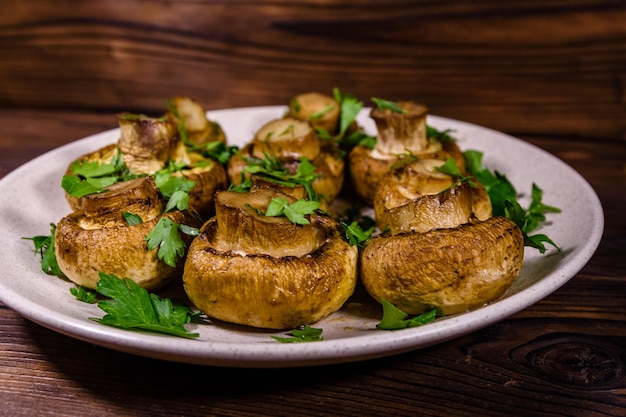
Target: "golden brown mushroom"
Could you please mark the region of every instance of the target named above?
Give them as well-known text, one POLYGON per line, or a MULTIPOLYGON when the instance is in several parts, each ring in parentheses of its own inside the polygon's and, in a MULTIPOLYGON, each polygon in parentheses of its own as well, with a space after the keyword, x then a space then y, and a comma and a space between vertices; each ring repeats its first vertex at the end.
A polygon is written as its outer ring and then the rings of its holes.
POLYGON ((503 217, 493 217, 483 222, 469 223, 453 228, 432 230, 425 233, 408 232, 390 236, 380 236, 368 240, 361 256, 360 277, 367 291, 379 302, 384 299, 408 314, 419 314, 437 306, 445 315, 463 312, 490 302, 503 294, 512 284, 518 276, 522 266, 524 253, 523 237, 519 228, 510 220, 503 217))
MULTIPOLYGON (((117 144, 107 145, 93 152, 84 155, 78 158, 69 165, 66 171, 66 175, 72 175, 72 167, 75 163, 96 162, 102 164, 109 164, 119 155, 129 173, 135 176, 152 175, 168 167, 171 162, 177 163, 182 166, 171 175, 183 176, 187 180, 194 181, 195 185, 189 192, 189 206, 206 219, 214 213, 213 194, 219 190, 224 189, 229 185, 225 167, 213 159, 205 157, 200 153, 192 151, 188 152, 183 144, 173 121, 166 118, 154 118, 127 114, 119 115, 120 135, 117 144)), ((66 193, 67 200, 73 210, 81 210, 80 200, 66 193)))
POLYGON ((302 93, 292 98, 289 104, 289 115, 293 117, 309 121, 315 128, 323 129, 333 135, 338 133, 341 110, 339 104, 333 97, 317 92, 302 93))
POLYGON ((198 101, 186 96, 181 96, 173 98, 169 102, 169 107, 166 116, 172 118, 178 127, 183 129, 186 133, 188 143, 195 145, 200 145, 212 142, 221 142, 226 143, 226 139, 224 131, 218 123, 209 119, 203 107, 198 101))
POLYGON ((437 228, 447 228, 454 227, 477 220, 485 220, 491 216, 491 203, 489 197, 482 184, 476 179, 458 184, 454 177, 436 170, 444 165, 444 161, 436 159, 418 159, 418 160, 389 171, 381 178, 374 197, 374 210, 376 223, 380 230, 387 230, 392 234, 411 231, 422 233, 437 228))
POLYGON ((410 154, 418 158, 446 160, 450 157, 454 159, 461 171, 465 171, 465 160, 462 153, 454 141, 449 140, 443 141, 427 137, 426 122, 428 111, 426 106, 410 102, 398 102, 398 106, 404 111, 400 112, 384 109, 375 108, 369 113, 376 123, 378 132, 376 145, 373 150, 361 145, 356 146, 349 152, 348 163, 351 173, 352 184, 356 193, 366 204, 373 205, 374 195, 381 179, 395 163, 402 159, 403 155, 410 154))
MULTIPOLYGON (((163 216, 176 223, 196 227, 200 226, 198 219, 188 211, 173 211, 163 214, 164 202, 152 177, 148 176, 112 185, 105 192, 89 195, 82 198, 81 211, 74 212, 60 220, 55 231, 55 253, 61 271, 73 282, 84 287, 95 289, 101 272, 129 278, 147 290, 156 290, 182 275, 183 260, 179 260, 176 267, 169 266, 157 257, 157 250, 147 250, 146 237, 163 216), (124 213, 131 213, 140 217, 142 222, 132 226, 124 219, 124 213)), ((191 240, 186 234, 180 237, 188 244, 191 240)))
MULTIPOLYGON (((311 124, 306 121, 290 117, 270 120, 257 131, 252 142, 240 149, 240 154, 245 158, 253 158, 259 160, 269 157, 277 160, 290 175, 295 175, 302 161, 306 158, 315 168, 315 173, 318 177, 312 181, 313 188, 327 201, 332 201, 339 193, 343 184, 344 176, 344 162, 337 154, 322 146, 311 124)), ((243 177, 249 178, 250 174, 244 172, 249 163, 236 154, 228 162, 228 176, 232 184, 237 185, 241 184, 243 177)), ((296 196, 302 190, 295 190, 296 196)), ((288 192, 284 186, 281 191, 288 192)))
POLYGON ((194 305, 209 316, 223 321, 261 328, 288 329, 319 321, 339 309, 353 293, 357 278, 357 249, 345 241, 335 220, 326 216, 315 214, 309 216, 310 224, 304 225, 294 224, 284 217, 269 217, 262 214, 272 198, 279 197, 293 203, 294 197, 268 189, 259 189, 248 194, 226 191, 218 193, 216 199, 216 216, 204 224, 200 234, 190 246, 183 276, 185 290, 194 305))

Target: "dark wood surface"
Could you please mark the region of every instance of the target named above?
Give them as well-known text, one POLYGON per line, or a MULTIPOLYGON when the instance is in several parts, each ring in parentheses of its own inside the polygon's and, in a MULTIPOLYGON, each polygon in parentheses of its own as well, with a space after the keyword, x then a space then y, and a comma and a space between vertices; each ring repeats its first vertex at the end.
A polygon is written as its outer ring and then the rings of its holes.
POLYGON ((297 1, 67 1, 1 1, 0 6, 0 177, 43 152, 93 133, 115 127, 116 111, 161 112, 163 99, 184 94, 195 96, 207 109, 284 103, 294 94, 308 90, 329 91, 335 86, 365 99, 375 95, 393 100, 410 99, 428 104, 432 113, 484 125, 520 137, 556 155, 577 170, 596 190, 605 210, 605 233, 595 256, 571 281, 538 303, 494 325, 446 343, 392 357, 350 364, 293 369, 238 369, 196 366, 155 360, 117 352, 63 336, 24 319, 0 304, 0 415, 187 416, 317 415, 322 416, 626 416, 626 169, 626 4, 622 1, 502 1, 498 2, 360 1, 317 0, 297 1))

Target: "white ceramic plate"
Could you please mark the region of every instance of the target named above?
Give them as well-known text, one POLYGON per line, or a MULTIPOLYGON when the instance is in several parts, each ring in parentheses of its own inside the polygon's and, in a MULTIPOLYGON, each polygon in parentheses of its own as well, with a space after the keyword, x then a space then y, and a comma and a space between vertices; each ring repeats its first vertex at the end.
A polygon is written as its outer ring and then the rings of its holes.
MULTIPOLYGON (((188 329, 201 333, 198 340, 190 340, 111 328, 91 321, 89 317, 102 317, 104 313, 96 306, 77 301, 70 293, 71 282, 41 273, 39 255, 34 254, 31 241, 21 238, 49 234, 49 223, 56 223, 69 212, 60 184, 63 173, 69 163, 79 156, 117 140, 118 129, 94 135, 53 150, 27 163, 0 180, 0 229, 3 235, 3 249, 0 253, 0 301, 33 322, 74 338, 128 353, 174 361, 208 365, 243 367, 292 367, 357 361, 386 356, 421 348, 470 333, 507 317, 537 302, 564 284, 584 266, 597 248, 603 232, 603 210, 595 192, 579 174, 560 160, 525 142, 492 130, 466 123, 430 115, 427 123, 441 130, 452 128, 462 150, 475 149, 483 151, 485 165, 506 175, 521 193, 529 193, 533 181, 544 190, 544 203, 562 208, 562 213, 549 215, 549 221, 539 232, 548 234, 563 250, 561 255, 551 248, 545 256, 533 249, 526 248, 524 267, 517 282, 501 299, 471 312, 443 318, 425 326, 395 331, 382 331, 375 328, 382 315, 382 309, 365 294, 358 293, 340 311, 313 326, 323 329, 325 340, 320 342, 282 344, 271 338, 270 334, 284 336, 285 332, 269 332, 220 323, 189 325, 188 329)), ((246 144, 262 124, 283 114, 285 107, 273 106, 224 110, 208 112, 209 118, 220 123, 231 145, 246 144)), ((375 132, 375 126, 364 109, 358 120, 371 135, 375 132)))

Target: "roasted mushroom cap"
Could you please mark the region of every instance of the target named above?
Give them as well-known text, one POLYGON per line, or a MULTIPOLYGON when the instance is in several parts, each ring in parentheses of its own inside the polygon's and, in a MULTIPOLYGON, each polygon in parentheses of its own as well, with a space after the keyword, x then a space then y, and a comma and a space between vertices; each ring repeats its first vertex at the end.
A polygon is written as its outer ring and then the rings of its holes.
MULTIPOLYGON (((378 186, 381 180, 390 170, 394 165, 402 160, 405 156, 407 151, 396 155, 386 155, 381 153, 376 149, 370 149, 361 145, 357 145, 350 152, 348 156, 348 163, 352 185, 357 195, 368 205, 373 205, 374 197, 378 186)), ((440 160, 443 164, 448 158, 452 157, 459 168, 463 172, 466 166, 465 159, 462 152, 458 146, 454 141, 437 142, 436 140, 431 140, 432 144, 426 151, 420 152, 411 151, 412 154, 419 159, 433 159, 440 160)))
POLYGON ((125 113, 118 116, 118 120, 120 128, 120 136, 118 140, 118 146, 121 152, 122 158, 128 170, 134 174, 146 174, 151 175, 164 168, 172 161, 189 165, 189 159, 185 146, 181 140, 174 122, 166 118, 155 118, 125 113))
MULTIPOLYGON (((311 124, 305 121, 289 117, 270 121, 258 130, 252 142, 241 149, 239 154, 246 158, 260 160, 271 158, 279 162, 286 171, 288 176, 296 175, 302 161, 306 158, 313 166, 317 177, 313 180, 312 185, 316 192, 327 201, 331 201, 340 193, 344 179, 344 162, 333 149, 321 145, 311 124)), ((229 159, 227 171, 230 182, 237 186, 252 175, 245 170, 249 165, 247 161, 238 155, 235 155, 229 159)), ((280 190, 296 196, 301 194, 301 187, 295 187, 294 193, 289 192, 284 185, 280 190)))
POLYGON ((440 159, 444 161, 452 157, 461 171, 465 171, 465 160, 463 154, 454 141, 448 140, 444 141, 428 137, 426 120, 428 113, 428 108, 423 105, 411 102, 397 102, 398 106, 402 111, 375 108, 371 110, 370 115, 377 125, 377 141, 373 150, 358 144, 350 151, 348 159, 352 182, 356 193, 366 204, 373 205, 374 195, 381 179, 390 169, 394 165, 408 154, 421 159, 440 159))
POLYGON ((185 265, 183 279, 185 291, 194 305, 210 317, 228 322, 261 328, 278 329, 289 329, 321 320, 339 309, 354 291, 357 278, 357 248, 351 246, 343 239, 336 221, 329 217, 313 214, 308 225, 297 225, 282 217, 267 217, 258 211, 265 211, 271 198, 278 197, 293 201, 289 195, 281 194, 269 189, 260 189, 252 194, 240 194, 229 191, 218 193, 216 200, 216 216, 204 224, 200 234, 191 244, 185 265))
MULTIPOLYGON (((160 194, 152 177, 143 177, 109 186, 108 191, 83 197, 81 205, 82 209, 63 218, 57 225, 55 233, 55 253, 61 271, 73 282, 84 287, 95 289, 101 272, 131 279, 147 290, 158 289, 182 274, 182 261, 175 267, 168 266, 164 261, 158 259, 157 250, 148 250, 145 238, 164 215, 175 223, 196 227, 200 226, 196 217, 185 211, 172 211, 162 215, 164 205, 160 194), (138 215, 143 221, 139 224, 130 226, 124 218, 124 212, 138 215)), ((190 244, 190 238, 183 234, 182 239, 190 244)))
POLYGON ((340 115, 340 108, 339 104, 333 97, 317 92, 302 93, 292 98, 289 104, 289 115, 301 119, 309 121, 315 128, 323 129, 333 135, 338 132, 340 115))
MULTIPOLYGON (((132 175, 152 175, 165 168, 172 160, 184 166, 173 173, 195 183, 194 187, 189 192, 189 206, 204 218, 209 218, 214 212, 213 196, 216 191, 224 189, 228 186, 228 179, 225 167, 216 161, 197 152, 187 152, 185 147, 180 138, 173 122, 164 118, 158 119, 126 114, 119 117, 121 135, 117 144, 107 145, 95 151, 81 156, 71 163, 66 170, 66 175, 72 175, 72 166, 76 163, 96 162, 102 164, 110 164, 119 154, 124 162, 125 167, 132 175)), ((81 210, 81 200, 66 193, 67 200, 73 210, 81 210)))
POLYGON ((411 231, 422 233, 437 228, 451 228, 476 220, 485 220, 491 216, 491 204, 488 195, 481 184, 475 179, 470 182, 457 183, 454 178, 437 170, 445 162, 437 159, 419 159, 419 160, 390 171, 382 177, 374 197, 374 208, 376 223, 380 230, 386 230, 393 234, 411 231))
POLYGON ((360 277, 367 291, 379 302, 384 299, 408 314, 419 314, 437 306, 445 315, 463 312, 483 305, 501 296, 513 283, 521 271, 524 253, 523 237, 519 228, 510 220, 503 217, 493 217, 485 221, 466 224, 456 228, 437 229, 424 233, 411 232, 371 238, 362 253, 360 265, 360 277))
POLYGON ((183 96, 173 98, 169 102, 169 108, 166 116, 172 118, 178 126, 186 132, 188 142, 195 145, 200 145, 212 142, 226 142, 226 137, 220 125, 208 118, 204 109, 199 102, 189 97, 183 96))

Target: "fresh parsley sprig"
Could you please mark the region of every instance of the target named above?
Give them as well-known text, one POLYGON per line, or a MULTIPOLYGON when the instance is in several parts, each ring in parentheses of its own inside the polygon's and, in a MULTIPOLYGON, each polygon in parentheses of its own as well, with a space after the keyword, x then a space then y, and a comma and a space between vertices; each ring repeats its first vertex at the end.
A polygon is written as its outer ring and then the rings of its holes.
POLYGON ((389 110, 392 112, 404 114, 407 113, 407 110, 399 106, 398 103, 391 101, 375 97, 371 97, 371 99, 376 105, 378 109, 383 110, 389 110))
POLYGON ((454 158, 450 157, 444 164, 435 168, 435 170, 450 176, 456 181, 452 184, 441 192, 442 193, 459 185, 463 183, 468 183, 472 187, 477 187, 477 184, 474 182, 472 177, 463 175, 454 158))
POLYGON ((56 226, 54 223, 50 223, 50 233, 48 236, 40 235, 32 237, 25 237, 21 239, 33 241, 35 253, 39 253, 41 257, 41 268, 43 272, 47 274, 61 277, 64 276, 58 264, 54 249, 55 241, 54 237, 55 235, 56 226))
POLYGON ((90 318, 96 322, 105 325, 130 330, 139 330, 187 338, 197 338, 200 334, 189 332, 183 325, 190 323, 197 314, 184 305, 174 305, 170 299, 162 298, 142 288, 135 282, 127 278, 121 279, 114 275, 100 272, 97 287, 97 292, 106 297, 110 298, 98 302, 98 307, 107 313, 103 318, 90 318))
POLYGON ((163 216, 150 232, 145 238, 148 250, 158 249, 157 253, 158 259, 162 260, 171 267, 175 267, 179 259, 185 255, 186 244, 181 237, 179 231, 190 236, 197 236, 199 233, 199 229, 182 224, 177 223, 167 217, 163 216))
POLYGON ((337 217, 338 220, 345 233, 346 238, 351 246, 363 246, 363 243, 369 239, 376 230, 376 223, 374 219, 363 214, 359 206, 353 206, 337 217))
POLYGON ((270 199, 265 215, 271 217, 286 216, 292 223, 304 225, 311 223, 305 216, 310 215, 320 208, 320 202, 301 199, 290 204, 286 199, 278 197, 270 199))
POLYGON ((311 342, 324 341, 323 333, 323 329, 319 328, 314 328, 308 325, 304 325, 301 329, 294 329, 289 331, 288 334, 289 337, 282 337, 271 335, 273 339, 282 343, 292 343, 311 342))
POLYGON ((313 186, 313 181, 321 176, 315 173, 315 166, 305 157, 301 159, 296 172, 292 173, 288 170, 280 160, 266 153, 262 159, 246 156, 236 151, 235 152, 246 164, 242 172, 242 183, 237 186, 231 185, 230 190, 241 192, 248 192, 252 184, 249 176, 254 175, 258 176, 268 181, 282 186, 293 187, 302 186, 305 190, 307 194, 307 199, 313 201, 320 201, 320 196, 313 186))
POLYGON ((560 208, 547 205, 542 202, 543 192, 535 183, 532 184, 531 197, 531 202, 528 208, 524 209, 517 200, 517 191, 513 185, 506 176, 496 171, 492 172, 482 164, 483 153, 475 150, 469 150, 464 152, 467 163, 468 171, 482 183, 489 195, 492 205, 493 216, 504 216, 515 222, 522 231, 524 237, 525 245, 537 249, 544 254, 546 250, 544 243, 548 243, 560 251, 559 247, 547 236, 542 234, 528 235, 539 227, 546 219, 546 213, 560 213, 560 208))
POLYGON ((421 326, 433 322, 438 317, 442 316, 441 312, 438 308, 434 308, 422 314, 413 317, 399 309, 387 300, 382 299, 381 302, 383 309, 383 316, 380 322, 376 327, 380 330, 394 330, 421 326))
POLYGON ((364 146, 372 150, 376 143, 376 138, 367 134, 361 129, 353 129, 357 116, 363 108, 363 103, 354 95, 341 92, 339 88, 333 88, 333 96, 339 104, 340 110, 339 131, 335 133, 328 132, 327 130, 320 128, 316 129, 317 134, 320 139, 336 143, 346 151, 357 145, 364 146))

